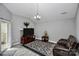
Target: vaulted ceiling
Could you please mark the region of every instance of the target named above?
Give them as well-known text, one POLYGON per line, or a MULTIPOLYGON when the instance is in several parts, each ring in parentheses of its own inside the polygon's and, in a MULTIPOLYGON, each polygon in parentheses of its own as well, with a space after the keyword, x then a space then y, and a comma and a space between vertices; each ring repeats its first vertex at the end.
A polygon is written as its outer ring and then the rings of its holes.
MULTIPOLYGON (((41 20, 40 21, 54 20, 55 20, 58 19, 56 20, 60 19, 64 19, 71 18, 75 17, 77 10, 77 8, 78 4, 76 3, 39 3, 39 13, 41 16, 41 20)), ((34 19, 33 17, 36 13, 37 6, 36 5, 38 4, 34 3, 4 3, 5 6, 14 14, 26 17, 30 17, 33 21, 34 19)))

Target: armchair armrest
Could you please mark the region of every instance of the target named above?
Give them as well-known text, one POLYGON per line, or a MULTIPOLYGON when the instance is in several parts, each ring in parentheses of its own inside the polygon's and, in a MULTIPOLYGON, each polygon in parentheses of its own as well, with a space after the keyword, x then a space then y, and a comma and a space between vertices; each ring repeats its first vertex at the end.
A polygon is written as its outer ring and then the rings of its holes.
POLYGON ((62 45, 66 45, 67 44, 67 40, 65 39, 60 39, 57 43, 57 44, 62 45))
POLYGON ((56 49, 68 52, 71 50, 64 48, 59 48, 59 47, 56 49))

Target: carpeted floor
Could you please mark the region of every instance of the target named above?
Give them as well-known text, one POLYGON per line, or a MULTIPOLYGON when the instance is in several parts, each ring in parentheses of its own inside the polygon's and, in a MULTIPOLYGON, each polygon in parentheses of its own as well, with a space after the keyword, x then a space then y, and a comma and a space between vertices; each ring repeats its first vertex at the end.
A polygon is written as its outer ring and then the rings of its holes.
POLYGON ((50 43, 50 42, 44 42, 39 40, 36 40, 25 45, 25 47, 20 45, 17 45, 12 48, 7 49, 5 52, 2 53, 3 56, 53 56, 53 49, 55 45, 54 43, 50 43), (26 47, 26 46, 28 46, 26 47), (28 47, 28 48, 27 48, 28 47))
POLYGON ((2 53, 2 56, 38 56, 40 55, 36 53, 20 45, 17 45, 12 48, 7 49, 6 51, 2 53))

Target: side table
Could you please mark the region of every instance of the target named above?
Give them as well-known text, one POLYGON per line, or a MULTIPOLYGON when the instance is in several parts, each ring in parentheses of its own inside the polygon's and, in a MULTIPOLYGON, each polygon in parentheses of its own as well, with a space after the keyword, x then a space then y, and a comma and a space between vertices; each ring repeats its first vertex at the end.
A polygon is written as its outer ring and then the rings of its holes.
POLYGON ((48 42, 49 38, 48 36, 42 36, 42 41, 47 42, 48 42))

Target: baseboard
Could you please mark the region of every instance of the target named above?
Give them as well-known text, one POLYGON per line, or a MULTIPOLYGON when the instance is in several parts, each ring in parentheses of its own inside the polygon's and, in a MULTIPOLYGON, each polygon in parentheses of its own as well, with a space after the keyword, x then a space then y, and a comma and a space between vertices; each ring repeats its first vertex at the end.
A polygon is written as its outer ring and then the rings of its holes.
MULTIPOLYGON (((20 44, 20 42, 19 42, 12 44, 12 46, 14 46, 20 44)), ((57 42, 49 40, 49 42, 57 43, 57 42)))
POLYGON ((49 42, 57 43, 57 42, 49 40, 49 42))
POLYGON ((20 44, 20 42, 19 42, 12 44, 12 46, 14 46, 20 44))

